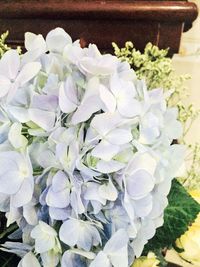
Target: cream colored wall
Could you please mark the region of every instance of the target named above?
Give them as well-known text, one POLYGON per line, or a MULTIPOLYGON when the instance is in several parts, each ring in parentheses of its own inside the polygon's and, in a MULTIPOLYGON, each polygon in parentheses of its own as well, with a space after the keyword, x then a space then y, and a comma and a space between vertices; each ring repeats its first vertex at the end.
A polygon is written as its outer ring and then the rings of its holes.
MULTIPOLYGON (((190 96, 186 99, 187 103, 193 103, 195 108, 200 109, 200 55, 195 54, 198 49, 200 53, 200 13, 196 21, 195 21, 192 29, 186 33, 183 34, 181 43, 180 54, 173 57, 173 64, 177 72, 181 74, 186 73, 191 75, 191 79, 188 83, 189 92, 190 96)), ((200 143, 200 118, 196 120, 187 136, 188 141, 193 143, 198 142, 200 143)), ((193 0, 198 6, 200 11, 200 0, 193 0)))

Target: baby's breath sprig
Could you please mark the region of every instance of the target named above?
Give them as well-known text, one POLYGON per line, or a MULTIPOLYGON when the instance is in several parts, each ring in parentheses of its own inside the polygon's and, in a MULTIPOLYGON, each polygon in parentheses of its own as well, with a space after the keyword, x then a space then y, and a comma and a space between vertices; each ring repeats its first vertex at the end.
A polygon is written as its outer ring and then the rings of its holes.
MULTIPOLYGON (((11 47, 9 47, 6 43, 7 38, 9 34, 9 31, 5 31, 7 32, 1 34, 0 39, 0 58, 2 57, 4 53, 11 49, 11 47)), ((17 50, 20 55, 21 53, 21 47, 19 46, 17 46, 17 50)))

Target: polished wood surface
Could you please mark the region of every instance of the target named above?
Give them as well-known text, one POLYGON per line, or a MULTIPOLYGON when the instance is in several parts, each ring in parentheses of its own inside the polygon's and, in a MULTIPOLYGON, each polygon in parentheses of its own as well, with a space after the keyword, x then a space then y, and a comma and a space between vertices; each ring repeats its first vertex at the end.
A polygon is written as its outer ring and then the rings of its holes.
POLYGON ((121 46, 128 40, 132 41, 138 49, 142 50, 147 42, 151 42, 162 48, 170 47, 170 54, 178 52, 181 34, 184 28, 189 29, 197 15, 197 8, 195 4, 184 1, 126 1, 113 0, 105 1, 97 1, 48 0, 44 1, 38 0, 1 0, 0 15, 0 32, 4 32, 8 29, 10 33, 9 43, 14 46, 23 44, 24 32, 29 31, 46 35, 48 31, 56 27, 62 27, 71 35, 73 39, 80 39, 83 47, 91 43, 96 43, 102 51, 112 51, 111 41, 114 41, 121 46))

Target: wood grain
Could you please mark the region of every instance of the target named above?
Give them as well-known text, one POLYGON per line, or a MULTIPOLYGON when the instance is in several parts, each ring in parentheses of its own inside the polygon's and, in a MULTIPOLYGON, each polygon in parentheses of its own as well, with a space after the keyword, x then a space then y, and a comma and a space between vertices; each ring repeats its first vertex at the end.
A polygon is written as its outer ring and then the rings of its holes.
POLYGON ((24 36, 24 32, 29 31, 46 35, 52 29, 56 27, 62 27, 71 35, 74 40, 79 38, 83 47, 91 43, 96 43, 101 50, 110 52, 113 51, 111 43, 113 40, 121 46, 128 40, 132 41, 138 50, 143 50, 147 42, 151 42, 161 48, 165 48, 170 47, 170 54, 178 52, 180 42, 181 34, 184 28, 189 29, 197 15, 197 8, 195 4, 184 1, 123 1, 110 0, 108 1, 98 1, 46 0, 47 1, 39 0, 1 0, 0 17, 0 32, 4 32, 8 29, 10 33, 8 42, 13 46, 19 45, 23 45, 24 36))

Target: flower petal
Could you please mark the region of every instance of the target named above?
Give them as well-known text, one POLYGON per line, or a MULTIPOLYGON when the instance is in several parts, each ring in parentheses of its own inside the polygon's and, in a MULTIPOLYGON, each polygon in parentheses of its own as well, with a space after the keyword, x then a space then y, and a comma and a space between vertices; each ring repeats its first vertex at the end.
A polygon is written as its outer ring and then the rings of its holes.
POLYGON ((116 108, 116 100, 114 96, 112 94, 105 86, 101 85, 99 89, 100 95, 101 100, 103 101, 105 105, 109 112, 114 112, 116 108))
POLYGON ((91 155, 93 156, 104 160, 107 161, 111 160, 115 155, 119 152, 120 148, 118 145, 114 145, 106 141, 103 140, 92 150, 91 155))
POLYGON ((10 80, 6 77, 2 75, 0 75, 0 98, 3 97, 8 93, 11 86, 11 84, 10 80))
POLYGON ((71 44, 72 43, 72 39, 71 38, 64 30, 65 29, 60 28, 56 28, 48 33, 46 39, 47 46, 49 50, 49 51, 58 53, 62 53, 62 52, 64 48, 67 44, 71 44))
POLYGON ((8 50, 3 56, 0 61, 0 74, 6 77, 11 80, 14 80, 16 77, 18 73, 20 65, 20 59, 19 55, 16 50, 8 50))
POLYGON ((131 141, 133 138, 130 130, 122 129, 115 129, 113 130, 106 135, 106 140, 110 142, 111 144, 122 145, 127 143, 131 141))
POLYGON ((99 195, 103 198, 111 201, 115 201, 117 199, 118 193, 117 189, 116 189, 111 180, 110 178, 109 181, 110 182, 104 184, 99 187, 99 195))
POLYGON ((33 78, 37 75, 41 68, 41 64, 38 62, 30 62, 23 66, 23 67, 18 76, 16 80, 16 82, 18 82, 20 86, 22 86, 33 78))

